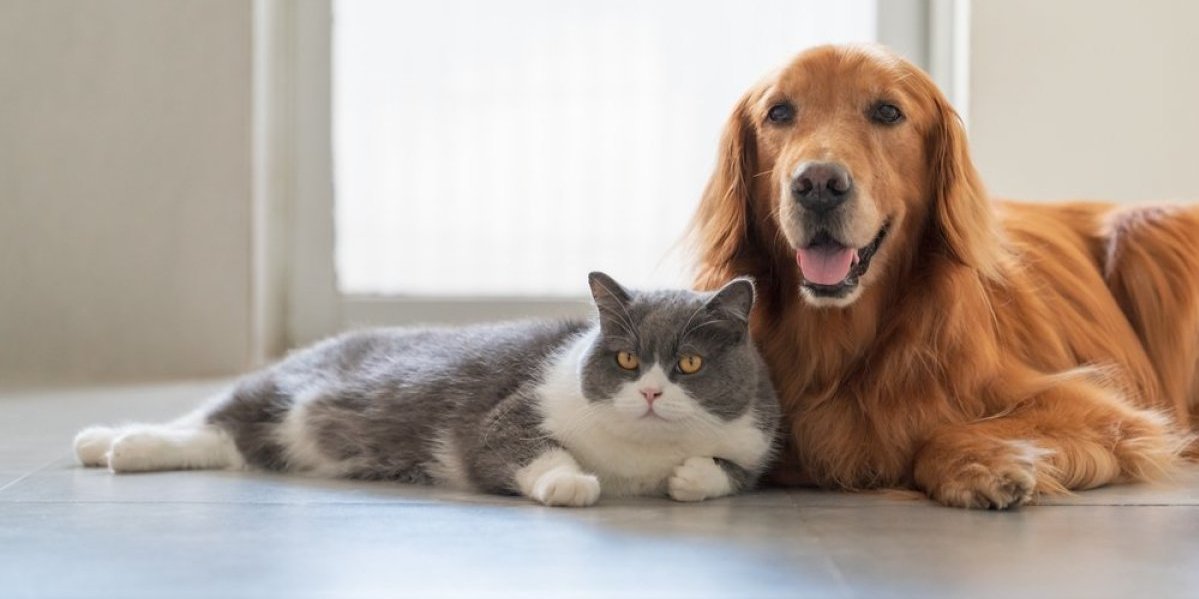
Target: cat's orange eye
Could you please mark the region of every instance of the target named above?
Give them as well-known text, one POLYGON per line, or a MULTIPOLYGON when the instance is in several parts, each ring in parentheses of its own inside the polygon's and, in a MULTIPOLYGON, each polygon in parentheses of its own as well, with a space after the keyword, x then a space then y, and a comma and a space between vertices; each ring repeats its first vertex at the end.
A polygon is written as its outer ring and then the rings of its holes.
POLYGON ((681 372, 685 374, 693 374, 701 369, 703 364, 703 360, 701 356, 690 354, 681 356, 678 362, 678 367, 681 372))
POLYGON ((626 370, 636 370, 639 366, 639 360, 637 356, 628 352, 621 351, 617 353, 616 358, 617 364, 622 368, 626 370))

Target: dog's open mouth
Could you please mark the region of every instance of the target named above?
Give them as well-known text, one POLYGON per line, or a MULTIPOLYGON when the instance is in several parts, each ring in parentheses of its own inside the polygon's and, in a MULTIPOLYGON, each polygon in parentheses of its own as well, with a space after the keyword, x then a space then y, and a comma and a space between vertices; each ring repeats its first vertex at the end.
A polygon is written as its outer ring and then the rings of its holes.
POLYGON ((844 246, 825 231, 818 233, 806 247, 797 250, 796 259, 803 278, 802 286, 817 296, 835 298, 845 296, 857 286, 862 275, 866 273, 873 258, 887 233, 890 224, 885 224, 873 240, 865 246, 857 249, 844 246))

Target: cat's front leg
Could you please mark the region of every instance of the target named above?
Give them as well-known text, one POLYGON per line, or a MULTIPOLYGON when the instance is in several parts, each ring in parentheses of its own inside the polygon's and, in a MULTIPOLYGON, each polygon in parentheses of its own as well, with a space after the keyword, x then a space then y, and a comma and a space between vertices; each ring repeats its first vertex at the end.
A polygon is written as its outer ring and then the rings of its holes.
POLYGON ((687 459, 684 463, 676 467, 667 484, 670 497, 676 501, 695 502, 734 494, 744 487, 750 478, 749 472, 732 462, 718 458, 704 457, 693 457, 687 459))
POLYGON ((491 492, 506 493, 516 492, 548 506, 582 507, 594 504, 600 496, 600 483, 596 476, 584 472, 577 461, 561 444, 539 429, 543 418, 538 407, 537 397, 525 392, 517 392, 498 404, 481 422, 482 438, 469 457, 473 482, 480 488, 491 492))
POLYGON ((516 472, 515 479, 522 494, 548 506, 584 507, 594 504, 600 496, 600 485, 597 477, 584 472, 570 453, 561 448, 551 448, 516 472))

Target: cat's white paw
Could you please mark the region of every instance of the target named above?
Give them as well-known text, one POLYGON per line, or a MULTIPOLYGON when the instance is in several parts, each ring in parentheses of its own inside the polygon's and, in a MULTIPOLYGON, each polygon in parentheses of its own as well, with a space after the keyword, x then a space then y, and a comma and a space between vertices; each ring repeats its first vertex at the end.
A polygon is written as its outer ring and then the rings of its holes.
POLYGON ((119 435, 119 431, 110 427, 95 426, 84 429, 78 433, 74 439, 73 445, 76 456, 80 463, 87 467, 102 467, 107 466, 107 454, 115 438, 119 435))
POLYGON ((676 501, 691 502, 728 495, 732 490, 732 484, 724 470, 710 457, 693 457, 687 459, 683 464, 675 468, 674 472, 668 483, 669 496, 676 501))
POLYGON ((531 494, 534 499, 547 506, 559 506, 580 507, 592 505, 597 501, 600 495, 600 485, 596 476, 582 473, 570 468, 562 467, 547 471, 536 480, 531 494))
POLYGON ((170 439, 158 431, 137 431, 126 433, 119 436, 113 441, 107 455, 107 463, 112 472, 139 472, 159 469, 158 463, 162 461, 162 456, 171 450, 170 439))

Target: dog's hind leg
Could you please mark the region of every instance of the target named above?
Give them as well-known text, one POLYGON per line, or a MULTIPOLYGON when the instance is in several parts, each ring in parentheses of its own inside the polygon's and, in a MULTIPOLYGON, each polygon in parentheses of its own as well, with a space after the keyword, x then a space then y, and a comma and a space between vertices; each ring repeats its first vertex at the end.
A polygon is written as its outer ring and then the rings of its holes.
POLYGON ((1106 253, 1104 271, 1108 286, 1139 337, 1149 358, 1159 377, 1164 398, 1159 408, 1168 408, 1182 428, 1199 426, 1199 206, 1155 206, 1117 209, 1108 215, 1105 230, 1106 253))
POLYGON ((913 483, 935 500, 950 506, 1001 509, 1015 508, 1040 496, 1093 488, 1112 483, 1154 480, 1167 476, 1172 471, 1187 440, 1168 417, 1157 412, 1135 407, 1116 390, 1105 387, 1101 381, 1090 381, 1088 371, 1080 370, 1075 376, 1069 373, 1018 380, 1005 380, 993 391, 1024 400, 1004 415, 969 422, 946 425, 932 432, 914 458, 913 483))

